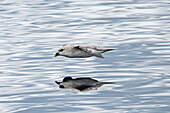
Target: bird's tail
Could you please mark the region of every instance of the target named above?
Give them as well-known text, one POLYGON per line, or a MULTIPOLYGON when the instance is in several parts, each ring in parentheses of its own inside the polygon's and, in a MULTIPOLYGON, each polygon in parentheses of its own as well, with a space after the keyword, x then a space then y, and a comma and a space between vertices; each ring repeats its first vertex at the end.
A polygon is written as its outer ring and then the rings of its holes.
POLYGON ((97 48, 98 51, 102 51, 102 53, 105 52, 113 50, 116 50, 112 48, 97 48))
POLYGON ((114 50, 116 49, 110 48, 104 48, 103 51, 105 52, 114 50))
POLYGON ((102 82, 102 84, 116 84, 116 82, 102 82))

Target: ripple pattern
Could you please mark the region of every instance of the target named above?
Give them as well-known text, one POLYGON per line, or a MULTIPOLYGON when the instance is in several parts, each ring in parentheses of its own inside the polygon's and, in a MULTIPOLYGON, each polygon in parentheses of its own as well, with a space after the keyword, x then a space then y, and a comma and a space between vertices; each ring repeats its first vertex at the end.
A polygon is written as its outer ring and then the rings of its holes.
POLYGON ((107 113, 111 112, 118 113, 163 113, 168 113, 170 106, 170 73, 169 69, 170 65, 170 13, 170 5, 168 0, 161 1, 161 0, 95 0, 91 1, 89 0, 84 1, 80 0, 36 0, 32 1, 24 0, 1 0, 0 5, 0 46, 0 83, 0 113, 54 113, 58 112, 65 113, 79 112, 83 113, 90 112, 107 113), (101 59, 93 57, 85 59, 71 59, 63 57, 53 58, 54 54, 60 46, 72 42, 82 42, 100 45, 104 47, 117 48, 112 52, 104 53, 105 58, 101 59), (99 90, 87 92, 81 92, 77 93, 59 89, 54 82, 56 80, 62 80, 65 76, 82 77, 89 77, 104 81, 112 81, 118 83, 115 85, 110 85, 102 86, 99 90))

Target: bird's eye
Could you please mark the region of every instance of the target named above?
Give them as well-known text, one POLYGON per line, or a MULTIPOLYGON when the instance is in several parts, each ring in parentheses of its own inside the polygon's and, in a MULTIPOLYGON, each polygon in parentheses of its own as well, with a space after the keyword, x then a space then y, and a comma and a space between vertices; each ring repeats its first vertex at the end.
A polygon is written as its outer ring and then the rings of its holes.
POLYGON ((61 52, 65 49, 59 49, 61 50, 57 50, 60 52, 61 52))

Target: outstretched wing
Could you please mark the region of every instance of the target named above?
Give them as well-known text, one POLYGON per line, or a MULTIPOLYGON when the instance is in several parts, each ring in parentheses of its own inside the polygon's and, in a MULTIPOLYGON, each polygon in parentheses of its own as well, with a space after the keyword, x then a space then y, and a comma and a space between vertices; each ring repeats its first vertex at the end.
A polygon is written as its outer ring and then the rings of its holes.
POLYGON ((99 51, 95 50, 96 49, 88 48, 89 47, 78 45, 80 46, 76 46, 73 48, 79 49, 92 55, 100 58, 104 58, 99 51))
POLYGON ((97 90, 100 86, 101 88, 102 84, 98 85, 91 86, 87 85, 83 85, 75 87, 75 89, 79 90, 80 91, 84 91, 97 90))
POLYGON ((73 79, 75 80, 86 81, 88 82, 89 81, 95 82, 98 82, 98 80, 93 79, 89 77, 82 77, 80 78, 73 79))
POLYGON ((76 89, 80 91, 84 91, 92 86, 84 85, 79 85, 81 86, 73 87, 76 89))

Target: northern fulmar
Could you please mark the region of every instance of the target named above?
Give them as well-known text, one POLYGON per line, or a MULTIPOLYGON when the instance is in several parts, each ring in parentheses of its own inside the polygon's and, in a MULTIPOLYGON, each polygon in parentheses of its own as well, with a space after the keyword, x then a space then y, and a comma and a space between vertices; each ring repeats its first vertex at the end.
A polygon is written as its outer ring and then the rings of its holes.
POLYGON ((100 58, 104 58, 101 54, 108 51, 115 50, 112 48, 104 48, 99 46, 86 44, 87 43, 73 43, 69 44, 63 45, 54 56, 55 57, 59 56, 63 56, 71 58, 83 58, 95 56, 100 58))

